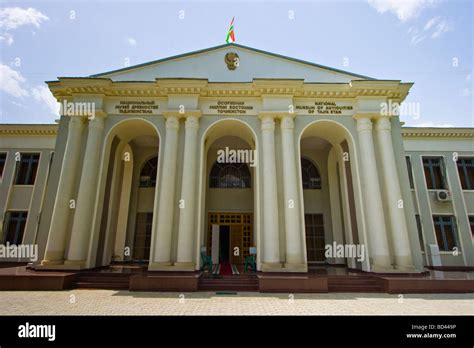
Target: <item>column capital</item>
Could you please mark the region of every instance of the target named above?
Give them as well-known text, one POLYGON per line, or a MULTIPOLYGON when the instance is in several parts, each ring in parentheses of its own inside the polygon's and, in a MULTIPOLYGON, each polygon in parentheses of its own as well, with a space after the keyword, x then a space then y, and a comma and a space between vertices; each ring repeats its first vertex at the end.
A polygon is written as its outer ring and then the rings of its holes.
POLYGON ((87 117, 83 116, 69 116, 70 120, 69 121, 69 125, 70 127, 74 126, 75 127, 82 126, 86 123, 87 117))
POLYGON ((282 129, 287 129, 291 130, 294 129, 294 124, 293 117, 289 116, 284 116, 281 120, 281 125, 280 125, 282 129))
POLYGON ((102 129, 104 128, 104 122, 105 124, 104 117, 96 115, 95 116, 89 119, 89 128, 102 129))
POLYGON ((178 119, 184 118, 185 119, 189 117, 193 117, 200 118, 202 114, 201 110, 165 110, 167 111, 162 111, 162 115, 167 119, 171 117, 174 117, 178 119))
POLYGON ((371 118, 364 116, 357 115, 353 117, 353 118, 357 120, 357 128, 358 132, 365 131, 372 131, 372 127, 373 129, 371 118))
POLYGON ((267 116, 268 117, 261 118, 261 127, 262 131, 265 130, 274 131, 275 129, 275 122, 273 117, 267 116))
POLYGON ((375 121, 375 128, 377 131, 386 130, 390 130, 391 128, 390 116, 379 116, 375 121))
POLYGON ((289 118, 294 118, 298 114, 295 112, 290 112, 287 110, 283 110, 285 111, 261 111, 258 113, 258 117, 262 120, 266 118, 278 119, 289 118))
POLYGON ((199 116, 192 115, 188 115, 186 118, 185 124, 185 128, 188 129, 198 129, 199 127, 199 116))
POLYGON ((166 129, 179 129, 179 119, 175 116, 170 116, 166 117, 166 129))

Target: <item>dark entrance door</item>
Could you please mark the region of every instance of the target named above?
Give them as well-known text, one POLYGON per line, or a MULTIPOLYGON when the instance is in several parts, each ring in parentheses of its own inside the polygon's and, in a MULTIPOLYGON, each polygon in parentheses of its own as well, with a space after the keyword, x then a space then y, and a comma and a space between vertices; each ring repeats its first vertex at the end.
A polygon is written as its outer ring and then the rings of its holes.
POLYGON ((153 213, 138 213, 137 216, 135 232, 133 252, 133 259, 138 261, 145 260, 143 261, 149 260, 151 237, 152 223, 153 217, 153 213))
POLYGON ((230 236, 230 226, 226 225, 221 225, 219 231, 219 262, 222 263, 228 263, 229 261, 230 236))

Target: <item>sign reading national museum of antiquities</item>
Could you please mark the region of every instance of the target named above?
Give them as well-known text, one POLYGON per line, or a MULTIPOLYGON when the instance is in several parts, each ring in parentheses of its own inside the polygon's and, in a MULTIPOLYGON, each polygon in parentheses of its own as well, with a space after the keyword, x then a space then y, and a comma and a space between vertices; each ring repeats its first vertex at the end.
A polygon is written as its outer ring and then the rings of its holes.
POLYGON ((159 108, 155 101, 151 100, 137 100, 135 101, 119 101, 117 105, 115 105, 115 109, 117 113, 124 114, 151 114, 159 108))
POLYGON ((240 100, 241 101, 235 100, 236 101, 230 100, 216 100, 218 101, 213 101, 206 105, 207 110, 204 110, 205 113, 227 115, 245 115, 254 113, 254 105, 250 104, 249 102, 240 100))
POLYGON ((353 111, 353 104, 345 102, 325 101, 314 101, 312 102, 295 102, 295 111, 300 115, 351 115, 353 111))

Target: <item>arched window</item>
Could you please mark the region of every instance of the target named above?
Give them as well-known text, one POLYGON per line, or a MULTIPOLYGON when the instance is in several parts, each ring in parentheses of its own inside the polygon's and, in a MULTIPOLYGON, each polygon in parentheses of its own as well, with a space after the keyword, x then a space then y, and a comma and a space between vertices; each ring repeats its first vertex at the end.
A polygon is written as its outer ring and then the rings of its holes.
POLYGON ((251 177, 249 169, 247 165, 242 163, 221 163, 215 162, 211 170, 209 184, 209 188, 251 188, 251 177))
POLYGON ((303 184, 303 189, 321 189, 321 178, 318 170, 314 164, 309 160, 301 157, 302 180, 303 184))
POLYGON ((158 158, 157 156, 148 160, 143 167, 140 174, 140 187, 156 187, 157 165, 158 158))

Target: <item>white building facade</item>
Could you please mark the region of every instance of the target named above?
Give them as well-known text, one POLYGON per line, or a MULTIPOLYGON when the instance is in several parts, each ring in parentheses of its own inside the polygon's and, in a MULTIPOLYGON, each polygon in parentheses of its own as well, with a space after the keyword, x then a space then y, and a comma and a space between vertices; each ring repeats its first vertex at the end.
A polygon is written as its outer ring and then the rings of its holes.
POLYGON ((413 84, 392 80, 378 80, 237 45, 226 45, 88 77, 60 78, 47 84, 64 109, 58 125, 1 126, 2 181, 0 185, 1 233, 3 242, 39 244, 41 258, 35 266, 39 269, 88 269, 125 261, 147 261, 149 271, 195 271, 201 269, 203 254, 211 255, 219 250, 219 257, 233 264, 242 264, 247 256, 256 252, 257 271, 266 272, 307 272, 312 265, 339 264, 369 272, 422 272, 425 266, 474 267, 474 254, 472 236, 474 206, 473 129, 427 129, 403 128, 396 113, 383 111, 384 106, 403 102, 413 84), (358 246, 364 249, 363 258, 345 254, 327 254, 327 245, 358 246), (228 237, 213 239, 213 233, 228 237))

